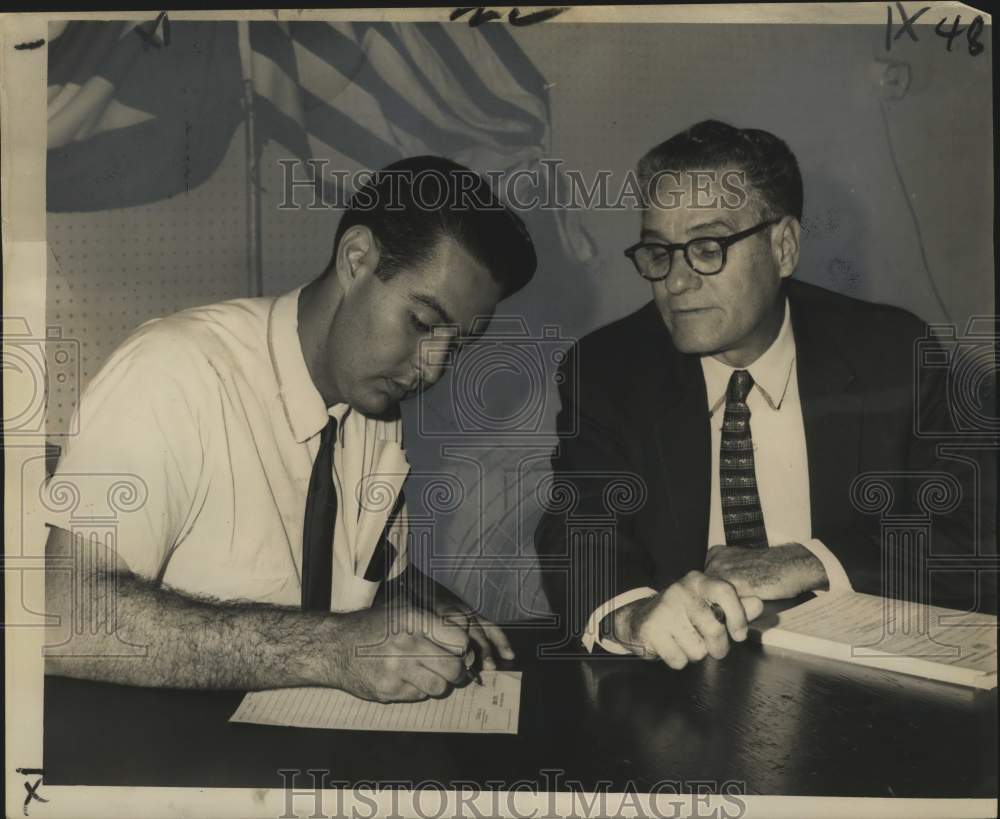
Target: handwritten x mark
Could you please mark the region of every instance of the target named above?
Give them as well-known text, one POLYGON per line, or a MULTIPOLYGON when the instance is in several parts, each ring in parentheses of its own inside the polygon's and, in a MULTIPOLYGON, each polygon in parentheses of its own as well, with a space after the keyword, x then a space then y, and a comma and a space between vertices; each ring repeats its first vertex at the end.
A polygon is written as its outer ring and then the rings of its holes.
POLYGON ((28 817, 28 807, 33 799, 46 804, 49 800, 40 796, 37 791, 42 783, 44 774, 44 769, 36 768, 17 768, 16 771, 25 776, 38 775, 39 779, 32 785, 27 782, 24 783, 25 789, 27 793, 23 807, 23 814, 28 817))

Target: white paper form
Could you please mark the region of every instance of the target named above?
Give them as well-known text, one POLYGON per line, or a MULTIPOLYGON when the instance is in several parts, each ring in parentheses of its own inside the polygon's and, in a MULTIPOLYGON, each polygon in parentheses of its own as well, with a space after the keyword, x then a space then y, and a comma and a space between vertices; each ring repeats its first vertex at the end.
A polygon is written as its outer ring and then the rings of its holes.
POLYGON ((411 703, 379 703, 361 699, 341 690, 317 687, 283 688, 247 694, 229 721, 295 727, 355 730, 467 733, 497 733, 516 734, 518 730, 521 672, 499 671, 483 671, 481 675, 483 686, 474 682, 452 691, 447 697, 411 703))
POLYGON ((981 688, 996 687, 997 655, 997 618, 992 615, 964 612, 852 592, 820 594, 814 599, 780 613, 775 624, 750 624, 763 644, 814 654, 848 662, 981 688))

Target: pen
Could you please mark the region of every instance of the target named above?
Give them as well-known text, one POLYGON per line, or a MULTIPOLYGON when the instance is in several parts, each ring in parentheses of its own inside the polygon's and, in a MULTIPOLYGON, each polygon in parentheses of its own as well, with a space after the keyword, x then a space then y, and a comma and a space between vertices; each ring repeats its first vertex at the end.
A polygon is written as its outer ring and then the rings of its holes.
POLYGON ((467 656, 471 653, 471 661, 467 664, 463 663, 465 675, 467 682, 475 681, 477 685, 482 686, 483 684, 479 670, 473 670, 477 661, 477 654, 474 647, 470 646, 467 656))
MULTIPOLYGON (((471 664, 464 667, 465 678, 467 682, 474 682, 481 687, 483 683, 480 672, 471 670, 476 662, 477 655, 474 647, 470 648, 472 656, 472 660, 471 664)), ((463 618, 457 617, 453 614, 449 614, 443 618, 448 623, 462 627, 468 632, 469 622, 467 617, 463 618)))

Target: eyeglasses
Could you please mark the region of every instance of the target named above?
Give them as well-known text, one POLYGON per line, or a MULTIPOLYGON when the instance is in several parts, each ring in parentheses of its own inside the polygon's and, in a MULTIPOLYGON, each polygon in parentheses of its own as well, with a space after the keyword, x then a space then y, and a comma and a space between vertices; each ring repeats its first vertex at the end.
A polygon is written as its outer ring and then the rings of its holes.
POLYGON ((674 251, 683 250, 684 258, 692 270, 702 275, 714 275, 720 273, 725 266, 727 249, 732 245, 759 232, 765 228, 776 224, 781 220, 770 220, 729 236, 696 238, 684 243, 640 242, 627 248, 624 253, 634 264, 638 273, 647 280, 656 281, 666 278, 670 273, 674 251))

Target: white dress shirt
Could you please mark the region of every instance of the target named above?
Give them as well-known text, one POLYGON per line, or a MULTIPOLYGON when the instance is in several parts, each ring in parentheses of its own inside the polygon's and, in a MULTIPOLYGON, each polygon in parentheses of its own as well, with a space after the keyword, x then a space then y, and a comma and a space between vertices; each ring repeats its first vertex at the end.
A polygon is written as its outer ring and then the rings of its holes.
MULTIPOLYGON (((784 318, 779 334, 766 351, 747 368, 754 382, 746 401, 751 413, 750 427, 754 445, 755 473, 769 546, 798 542, 811 551, 824 565, 830 590, 849 589, 850 583, 839 561, 821 541, 812 537, 810 494, 807 450, 795 363, 796 351, 787 301, 784 318)), ((727 386, 735 369, 709 355, 700 359, 706 387, 710 418, 712 458, 708 547, 725 544, 719 476, 719 458, 727 386)), ((600 637, 598 629, 602 619, 619 607, 659 593, 651 587, 640 587, 616 596, 598 608, 589 619, 583 637, 584 646, 591 651, 595 642, 612 653, 626 653, 626 649, 614 640, 600 637)))
MULTIPOLYGON (((240 299, 191 309, 141 325, 112 355, 89 384, 76 411, 79 434, 70 438, 48 489, 46 522, 73 532, 85 532, 112 513, 116 549, 134 574, 190 594, 298 606, 301 600, 302 535, 307 492, 321 431, 332 414, 339 422, 332 472, 339 499, 333 546, 332 611, 346 611, 369 607, 380 584, 363 579, 369 560, 409 470, 401 440, 401 421, 386 422, 366 417, 343 404, 327 407, 309 375, 297 333, 299 288, 276 298, 240 299), (134 501, 109 508, 109 485, 122 482, 136 486, 134 501), (56 501, 68 491, 76 496, 73 504, 56 501)), ((399 553, 389 575, 395 576, 407 565, 405 509, 389 536, 399 553)))

